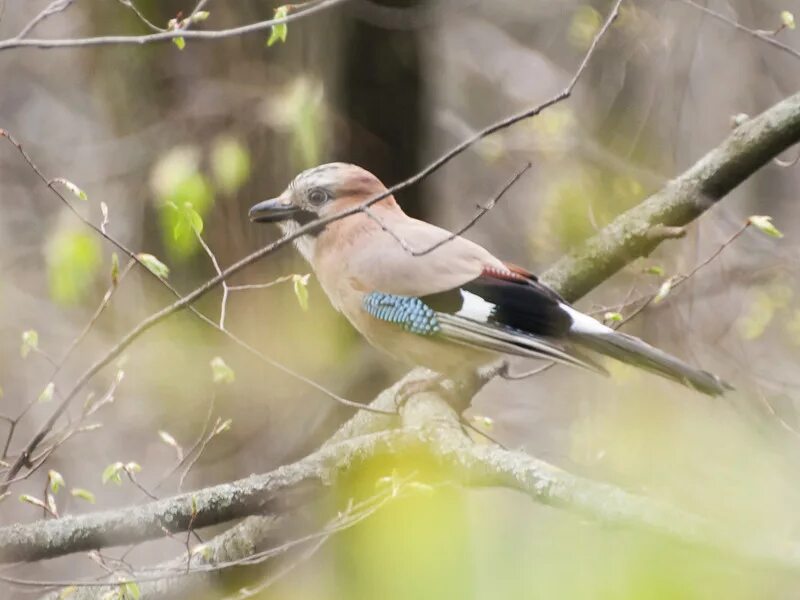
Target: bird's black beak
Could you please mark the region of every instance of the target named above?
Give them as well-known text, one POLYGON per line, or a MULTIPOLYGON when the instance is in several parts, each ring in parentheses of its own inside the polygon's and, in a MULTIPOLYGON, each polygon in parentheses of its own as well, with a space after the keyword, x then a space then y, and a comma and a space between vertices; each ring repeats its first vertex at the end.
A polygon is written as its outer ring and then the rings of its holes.
POLYGON ((278 198, 266 200, 258 203, 251 207, 249 211, 249 217, 251 222, 276 222, 285 220, 290 218, 298 212, 299 208, 290 203, 285 203, 280 196, 278 198))

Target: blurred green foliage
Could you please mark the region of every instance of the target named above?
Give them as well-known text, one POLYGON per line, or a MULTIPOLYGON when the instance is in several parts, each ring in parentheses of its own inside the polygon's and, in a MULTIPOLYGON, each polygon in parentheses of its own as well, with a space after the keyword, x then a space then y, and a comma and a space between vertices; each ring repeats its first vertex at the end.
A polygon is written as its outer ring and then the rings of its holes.
POLYGON ((568 31, 568 40, 574 46, 582 50, 588 48, 603 22, 603 16, 590 5, 586 4, 577 7, 572 17, 568 31))
POLYGON ((267 117, 271 124, 289 134, 291 139, 290 146, 292 161, 301 169, 315 166, 320 163, 323 155, 327 118, 325 109, 323 87, 320 81, 302 76, 293 80, 271 105, 267 117))
POLYGON ((201 150, 193 146, 176 146, 164 154, 154 166, 151 173, 150 182, 160 213, 162 240, 169 256, 174 260, 182 261, 194 256, 200 247, 197 237, 203 230, 203 222, 215 203, 217 190, 228 196, 234 195, 250 177, 250 154, 247 148, 234 138, 225 136, 217 139, 210 150, 209 160, 214 179, 213 183, 203 172, 201 150))
POLYGON ((744 340, 755 340, 763 335, 777 313, 788 309, 793 296, 793 290, 785 284, 775 282, 770 284, 754 288, 749 292, 747 304, 736 323, 739 334, 744 340))
POLYGON ((645 191, 642 186, 634 177, 613 174, 596 167, 584 165, 564 173, 561 177, 555 178, 544 194, 540 216, 532 236, 534 251, 552 254, 563 252, 591 236, 621 212, 641 201, 645 191))
POLYGON ((75 305, 85 298, 102 262, 101 247, 97 237, 88 232, 69 229, 60 229, 56 233, 47 247, 46 252, 50 293, 53 299, 60 304, 67 305, 75 305))
POLYGON ((234 194, 249 179, 251 168, 250 155, 246 147, 236 139, 228 136, 224 136, 217 139, 213 146, 211 156, 211 164, 215 182, 218 188, 225 194, 234 194))

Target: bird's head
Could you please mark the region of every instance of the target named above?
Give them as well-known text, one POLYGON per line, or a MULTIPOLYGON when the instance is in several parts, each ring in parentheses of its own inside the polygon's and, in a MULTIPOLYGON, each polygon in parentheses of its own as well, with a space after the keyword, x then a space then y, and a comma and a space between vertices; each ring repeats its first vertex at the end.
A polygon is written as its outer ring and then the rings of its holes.
MULTIPOLYGON (((317 219, 345 210, 385 191, 385 186, 370 172, 355 165, 344 163, 330 163, 309 169, 297 175, 282 194, 276 198, 263 201, 253 206, 248 213, 252 222, 277 222, 284 231, 294 231, 299 227, 317 219)), ((393 199, 388 196, 387 201, 394 203, 393 199)))

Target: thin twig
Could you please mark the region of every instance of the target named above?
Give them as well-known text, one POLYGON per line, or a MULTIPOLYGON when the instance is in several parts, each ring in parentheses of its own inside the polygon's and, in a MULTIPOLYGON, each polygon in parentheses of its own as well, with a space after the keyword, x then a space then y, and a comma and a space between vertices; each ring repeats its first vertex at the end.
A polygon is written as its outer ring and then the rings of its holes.
POLYGON ((216 40, 245 35, 266 30, 274 26, 295 22, 313 14, 334 7, 349 0, 323 0, 318 3, 311 3, 307 9, 291 12, 285 17, 271 19, 232 28, 220 30, 195 30, 183 28, 144 35, 132 36, 116 35, 71 39, 22 39, 18 36, 0 42, 0 51, 15 48, 26 47, 49 48, 68 48, 107 45, 140 45, 170 40, 180 37, 193 40, 216 40))
MULTIPOLYGON (((215 255, 203 238, 199 231, 193 229, 195 236, 210 259, 218 276, 222 274, 222 270, 215 255)), ((227 282, 223 280, 221 284, 223 292, 220 309, 219 325, 220 329, 225 329, 225 322, 227 302, 229 293, 229 288, 227 282)))
POLYGON ((178 463, 167 472, 155 486, 156 491, 179 470, 201 445, 209 429, 215 406, 215 395, 212 393, 203 427, 199 435, 189 451, 180 456, 178 463))
POLYGON ((236 291, 257 290, 269 288, 279 284, 291 281, 298 275, 292 273, 291 275, 281 276, 270 282, 259 284, 248 284, 232 286, 228 286, 229 291, 236 291))
POLYGON ((415 257, 426 255, 459 237, 470 229, 485 215, 495 207, 505 194, 522 176, 526 172, 531 168, 531 163, 527 163, 524 167, 515 174, 491 200, 484 205, 477 205, 477 211, 467 223, 456 231, 439 241, 422 250, 416 250, 410 247, 407 242, 389 227, 384 222, 381 218, 372 211, 368 207, 364 209, 365 214, 379 225, 383 231, 387 233, 400 244, 403 249, 410 254, 415 257))
MULTIPOLYGON (((748 220, 741 228, 734 233, 713 252, 686 274, 678 275, 673 277, 670 288, 670 292, 690 279, 719 256, 722 252, 745 232, 752 225, 748 220)), ((637 308, 623 319, 615 324, 613 328, 618 329, 629 322, 641 313, 654 302, 658 294, 654 293, 646 296, 638 298, 628 303, 628 306, 639 304, 637 308)), ((620 309, 621 310, 625 308, 624 304, 620 309)))
POLYGON ((698 10, 713 18, 725 23, 762 41, 791 55, 796 58, 800 58, 800 51, 797 50, 775 39, 771 36, 776 32, 769 33, 749 28, 726 16, 718 12, 699 4, 693 0, 680 0, 681 2, 698 10))
POLYGON ((47 18, 68 8, 75 0, 54 0, 51 3, 26 25, 22 29, 13 40, 20 41, 24 39, 34 28, 47 18))
POLYGON ((135 14, 147 27, 156 32, 163 32, 167 30, 156 25, 148 19, 136 5, 130 0, 119 0, 120 3, 128 8, 134 12, 135 14))

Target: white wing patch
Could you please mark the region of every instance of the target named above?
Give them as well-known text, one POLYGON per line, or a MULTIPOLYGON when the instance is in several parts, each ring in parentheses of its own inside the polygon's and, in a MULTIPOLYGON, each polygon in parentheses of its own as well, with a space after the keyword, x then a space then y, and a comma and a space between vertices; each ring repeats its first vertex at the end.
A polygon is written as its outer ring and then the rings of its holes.
POLYGON ((487 323, 496 307, 496 305, 487 301, 475 294, 464 290, 460 290, 463 300, 462 308, 455 315, 483 323, 487 323))
POLYGON ((561 302, 560 307, 569 314, 573 321, 569 331, 587 334, 596 334, 613 332, 612 329, 604 325, 595 319, 561 302))

